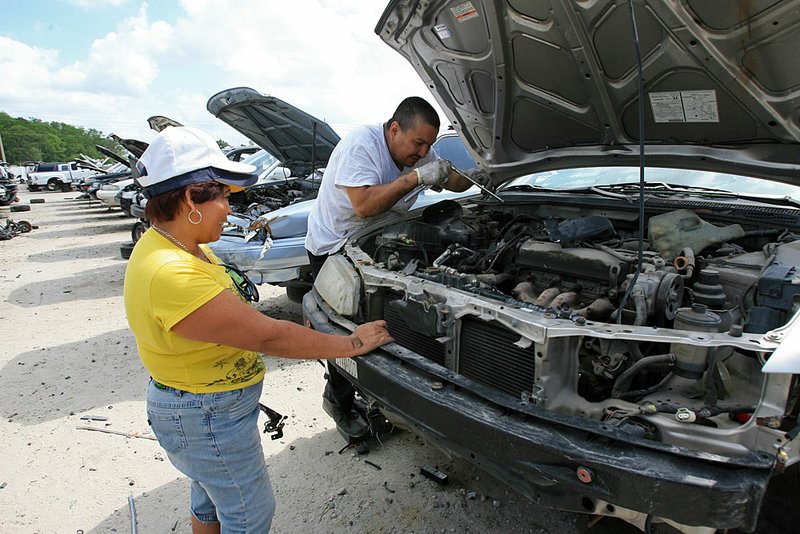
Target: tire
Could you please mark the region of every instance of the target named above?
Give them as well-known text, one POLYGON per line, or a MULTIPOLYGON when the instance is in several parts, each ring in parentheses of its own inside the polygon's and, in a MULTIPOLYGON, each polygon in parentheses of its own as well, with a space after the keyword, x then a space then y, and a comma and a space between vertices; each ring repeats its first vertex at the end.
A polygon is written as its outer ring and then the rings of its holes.
POLYGON ((55 191, 60 188, 64 186, 63 185, 61 181, 54 178, 48 181, 46 185, 46 189, 49 191, 55 191))
POLYGON ((135 245, 135 243, 130 242, 132 243, 126 243, 120 246, 120 252, 123 259, 128 260, 130 257, 132 252, 135 245))
POLYGON ((137 221, 133 226, 131 232, 131 237, 134 244, 137 243, 149 226, 145 223, 141 221, 137 221))
POLYGON ((30 232, 33 228, 33 226, 30 222, 22 220, 16 222, 17 228, 21 233, 26 233, 30 232))
POLYGON ((12 205, 11 207, 11 211, 14 212, 19 212, 30 211, 32 206, 21 204, 17 205, 12 205))
POLYGON ((287 283, 286 288, 286 293, 289 300, 295 302, 302 303, 303 296, 309 291, 310 291, 313 285, 311 282, 300 280, 294 280, 287 283))
POLYGON ((45 203, 45 199, 43 198, 33 198, 29 200, 30 204, 34 204, 45 203))

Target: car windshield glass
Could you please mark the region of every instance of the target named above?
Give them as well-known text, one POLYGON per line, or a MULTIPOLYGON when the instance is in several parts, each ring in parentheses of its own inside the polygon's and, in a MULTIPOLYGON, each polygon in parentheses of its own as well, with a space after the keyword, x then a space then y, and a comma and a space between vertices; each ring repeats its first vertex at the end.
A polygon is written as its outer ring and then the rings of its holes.
POLYGON ((256 174, 260 174, 276 164, 278 160, 274 156, 263 150, 261 150, 241 160, 242 163, 244 163, 256 166, 256 174))
POLYGON ((470 155, 461 139, 455 136, 440 137, 433 146, 436 153, 441 159, 445 159, 450 161, 459 169, 463 170, 476 168, 476 164, 470 155))
MULTIPOLYGON (((790 197, 800 201, 800 187, 762 179, 716 172, 665 168, 646 168, 645 179, 648 185, 665 184, 682 186, 689 188, 709 189, 751 196, 780 197, 790 197)), ((574 189, 584 189, 592 187, 613 186, 617 184, 639 184, 639 167, 586 167, 542 172, 516 178, 508 182, 503 187, 504 191, 512 188, 530 186, 538 188, 567 190, 574 189)))

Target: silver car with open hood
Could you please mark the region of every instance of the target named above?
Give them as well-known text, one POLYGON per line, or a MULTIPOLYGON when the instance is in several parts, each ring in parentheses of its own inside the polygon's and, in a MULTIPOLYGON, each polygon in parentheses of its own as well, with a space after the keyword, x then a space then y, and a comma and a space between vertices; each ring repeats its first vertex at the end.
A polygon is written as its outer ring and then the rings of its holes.
POLYGON ((395 342, 368 356, 341 362, 340 368, 370 404, 448 452, 470 460, 538 503, 566 510, 623 517, 641 528, 662 520, 685 532, 712 532, 716 529, 787 531, 797 528, 798 438, 800 240, 800 62, 793 60, 800 37, 800 1, 606 0, 493 1, 399 0, 389 3, 375 32, 407 59, 430 88, 478 164, 492 177, 493 195, 448 201, 374 224, 352 237, 340 255, 330 257, 303 303, 305 316, 318 330, 347 333, 364 320, 386 319, 395 342), (795 489, 773 494, 772 481, 795 489))

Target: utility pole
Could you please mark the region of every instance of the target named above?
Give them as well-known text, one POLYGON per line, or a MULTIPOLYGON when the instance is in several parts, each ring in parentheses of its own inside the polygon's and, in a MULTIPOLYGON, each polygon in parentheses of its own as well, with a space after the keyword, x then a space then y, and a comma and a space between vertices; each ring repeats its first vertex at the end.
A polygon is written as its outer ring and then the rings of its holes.
POLYGON ((0 133, 0 161, 6 161, 3 144, 2 140, 2 136, 0 133))

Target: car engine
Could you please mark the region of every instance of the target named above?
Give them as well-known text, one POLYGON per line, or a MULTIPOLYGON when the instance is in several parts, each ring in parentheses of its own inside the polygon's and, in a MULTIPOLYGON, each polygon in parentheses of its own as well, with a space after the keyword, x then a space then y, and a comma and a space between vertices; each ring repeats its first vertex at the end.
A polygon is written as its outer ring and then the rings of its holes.
MULTIPOLYGON (((463 205, 450 200, 425 208, 422 217, 387 226, 360 239, 357 245, 385 269, 531 312, 535 317, 561 319, 566 325, 596 329, 607 323, 654 329, 651 339, 643 342, 583 335, 574 347, 540 348, 544 362, 570 351, 577 355, 576 374, 569 363, 550 363, 547 372, 539 360, 509 372, 530 377, 506 386, 503 378, 486 378, 487 372, 475 371, 473 379, 502 384, 500 389, 556 411, 608 420, 619 419, 626 430, 655 439, 687 443, 675 423, 685 417, 714 428, 739 425, 748 420, 759 398, 759 372, 765 354, 731 347, 711 347, 690 343, 658 342, 658 332, 679 331, 702 338, 703 333, 727 333, 732 339, 749 334, 762 334, 784 325, 797 309, 795 300, 800 291, 800 239, 789 229, 773 225, 743 226, 732 217, 705 215, 686 209, 661 209, 648 214, 646 238, 640 258, 636 214, 616 209, 569 208, 535 204, 509 206, 490 204, 463 205), (668 415, 669 424, 654 424, 630 406, 668 415)), ((417 345, 420 332, 443 341, 444 330, 425 326, 424 316, 446 300, 439 292, 417 307, 409 296, 393 295, 401 304, 386 304, 384 308, 398 314, 414 334, 393 333, 401 345, 417 345)), ((481 352, 474 359, 492 361, 490 374, 498 375, 507 358, 499 349, 481 352)), ((440 362, 469 374, 466 356, 456 363, 440 357, 440 362)), ((475 322, 464 316, 461 321, 472 328, 475 322)), ((386 314, 390 326, 400 323, 386 314)), ((461 353, 468 343, 460 340, 461 353)))

